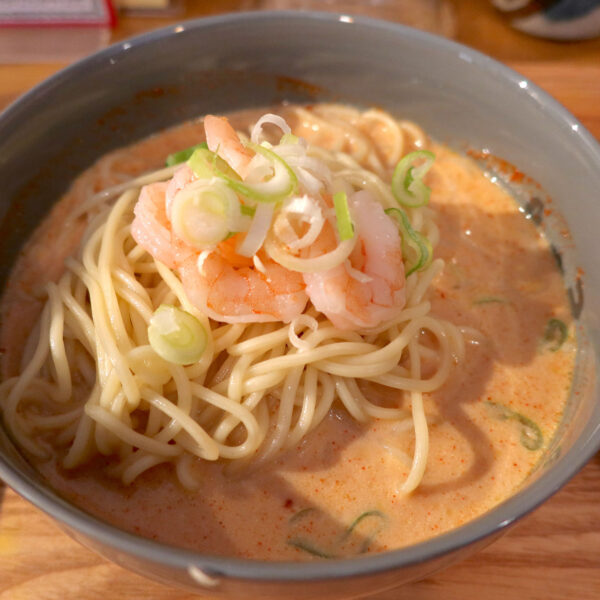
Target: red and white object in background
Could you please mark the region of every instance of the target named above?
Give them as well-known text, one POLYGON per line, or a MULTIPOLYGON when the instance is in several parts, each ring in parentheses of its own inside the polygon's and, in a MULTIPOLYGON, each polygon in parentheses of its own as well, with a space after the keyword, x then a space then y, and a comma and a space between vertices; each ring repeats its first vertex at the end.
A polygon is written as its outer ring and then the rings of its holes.
POLYGON ((110 29, 116 25, 116 13, 110 0, 0 0, 0 62, 53 62, 71 61, 97 50, 108 44, 110 37, 110 29))

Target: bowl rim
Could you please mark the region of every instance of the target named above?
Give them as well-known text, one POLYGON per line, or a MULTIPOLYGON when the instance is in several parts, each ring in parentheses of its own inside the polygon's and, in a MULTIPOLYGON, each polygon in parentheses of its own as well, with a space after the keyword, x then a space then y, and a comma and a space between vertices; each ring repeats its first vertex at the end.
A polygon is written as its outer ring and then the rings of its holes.
MULTIPOLYGON (((279 562, 208 555, 158 542, 129 533, 105 522, 66 501, 56 493, 24 475, 5 456, 0 455, 0 477, 24 498, 67 527, 112 549, 127 553, 139 559, 185 570, 195 566, 208 575, 258 581, 297 582, 311 580, 326 580, 369 575, 419 564, 471 545, 486 538, 491 538, 539 506, 571 479, 588 461, 600 447, 600 426, 588 423, 570 450, 558 459, 552 469, 525 488, 480 516, 448 532, 404 548, 352 558, 302 562, 285 561, 279 562)), ((122 51, 154 43, 186 30, 200 30, 243 22, 246 27, 251 23, 294 19, 300 21, 383 31, 446 51, 504 81, 543 107, 546 118, 567 124, 578 137, 581 144, 600 166, 600 144, 566 108, 531 81, 506 65, 472 48, 436 35, 396 23, 340 12, 275 10, 227 13, 183 21, 117 42, 60 70, 18 98, 0 114, 0 130, 3 122, 16 119, 44 94, 78 73, 120 55, 122 51)))

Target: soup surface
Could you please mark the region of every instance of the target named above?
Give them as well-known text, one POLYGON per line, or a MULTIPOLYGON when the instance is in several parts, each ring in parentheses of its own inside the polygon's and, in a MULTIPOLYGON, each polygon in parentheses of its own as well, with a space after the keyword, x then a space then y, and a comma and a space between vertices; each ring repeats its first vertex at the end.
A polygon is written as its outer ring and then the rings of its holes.
MULTIPOLYGON (((489 510, 515 492, 542 457, 561 418, 572 375, 575 347, 564 284, 547 242, 506 191, 482 172, 471 160, 437 143, 427 142, 437 157, 427 179, 441 239, 434 252, 447 264, 430 289, 433 314, 465 328, 466 355, 440 389, 424 397, 429 430, 429 454, 424 478, 417 490, 407 496, 399 491, 409 472, 414 446, 414 431, 393 421, 356 422, 337 404, 319 426, 292 449, 256 469, 230 470, 221 462, 195 461, 191 467, 201 480, 199 490, 186 490, 174 479, 172 466, 160 465, 147 471, 127 487, 105 473, 111 458, 99 458, 72 471, 60 467, 61 449, 49 460, 30 460, 62 495, 93 514, 131 532, 177 546, 218 554, 272 560, 303 560, 383 551, 416 543, 456 527, 489 510), (556 342, 556 324, 567 327, 568 339, 556 342)), ((3 360, 3 377, 15 374, 28 332, 21 323, 33 322, 41 307, 35 295, 46 280, 57 279, 63 270, 63 259, 75 249, 83 226, 60 227, 75 207, 81 187, 91 180, 102 180, 106 161, 81 176, 31 241, 14 273, 2 306, 1 346, 8 350, 3 360)), ((166 155, 204 139, 198 123, 188 123, 114 153, 114 172, 125 177, 161 167, 166 155)), ((326 145, 328 140, 303 123, 288 106, 279 108, 298 134, 326 145)), ((231 115, 236 128, 246 130, 260 112, 231 115)), ((383 392, 373 384, 367 391, 374 400, 383 392)))

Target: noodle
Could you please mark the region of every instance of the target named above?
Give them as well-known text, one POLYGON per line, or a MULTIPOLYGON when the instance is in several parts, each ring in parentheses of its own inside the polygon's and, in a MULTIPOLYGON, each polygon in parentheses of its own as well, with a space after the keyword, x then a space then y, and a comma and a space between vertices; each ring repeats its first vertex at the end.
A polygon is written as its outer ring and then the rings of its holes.
MULTIPOLYGON (((355 420, 388 419, 414 425, 415 447, 411 469, 401 488, 406 494, 417 487, 427 466, 428 432, 422 396, 439 388, 447 378, 453 363, 465 356, 461 329, 429 315, 428 287, 444 265, 440 259, 406 277, 406 307, 392 320, 356 331, 340 329, 311 305, 289 323, 227 323, 208 316, 190 301, 177 274, 147 253, 132 236, 133 211, 142 186, 172 178, 175 166, 126 181, 118 170, 123 152, 101 162, 101 182, 118 181, 116 185, 99 190, 91 181, 78 182, 79 204, 70 217, 75 221, 85 215, 88 225, 77 253, 67 260, 64 275, 46 286, 47 298, 37 326, 31 332, 21 373, 0 384, 1 409, 9 431, 22 448, 38 458, 47 456, 58 438, 66 450, 63 467, 71 469, 99 454, 113 457, 110 471, 127 485, 144 472, 161 463, 173 463, 177 479, 191 490, 199 485, 190 466, 192 457, 257 465, 292 447, 317 427, 337 400, 355 420), (165 303, 179 307, 195 317, 210 335, 200 360, 186 366, 169 363, 154 352, 148 341, 148 327, 157 308, 165 303), (395 406, 377 405, 368 399, 362 380, 398 390, 395 406), (433 372, 423 373, 423 358, 438 365, 433 372)), ((368 190, 385 208, 397 206, 386 179, 407 148, 426 146, 426 137, 417 125, 395 119, 380 110, 361 111, 337 105, 324 105, 313 109, 295 108, 296 132, 311 138, 308 153, 295 169, 307 189, 322 177, 324 162, 336 187, 355 191, 368 190)), ((356 236, 319 257, 298 257, 269 233, 264 248, 276 262, 295 271, 324 271, 344 262, 354 249, 356 236)), ((413 228, 435 244, 439 238, 430 208, 406 208, 413 228)), ((314 229, 304 241, 299 237, 297 249, 313 242, 320 230, 314 229)), ((255 256, 258 270, 265 267, 255 256)))

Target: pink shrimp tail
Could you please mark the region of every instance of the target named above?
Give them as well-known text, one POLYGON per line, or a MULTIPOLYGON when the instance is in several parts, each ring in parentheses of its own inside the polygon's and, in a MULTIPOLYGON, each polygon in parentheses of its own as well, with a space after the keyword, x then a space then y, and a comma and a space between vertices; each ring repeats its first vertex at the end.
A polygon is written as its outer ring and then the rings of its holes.
POLYGON ((244 179, 248 166, 252 158, 252 154, 243 146, 238 135, 229 122, 227 118, 211 115, 207 115, 204 119, 204 124, 208 148, 213 152, 215 152, 222 158, 244 179))

